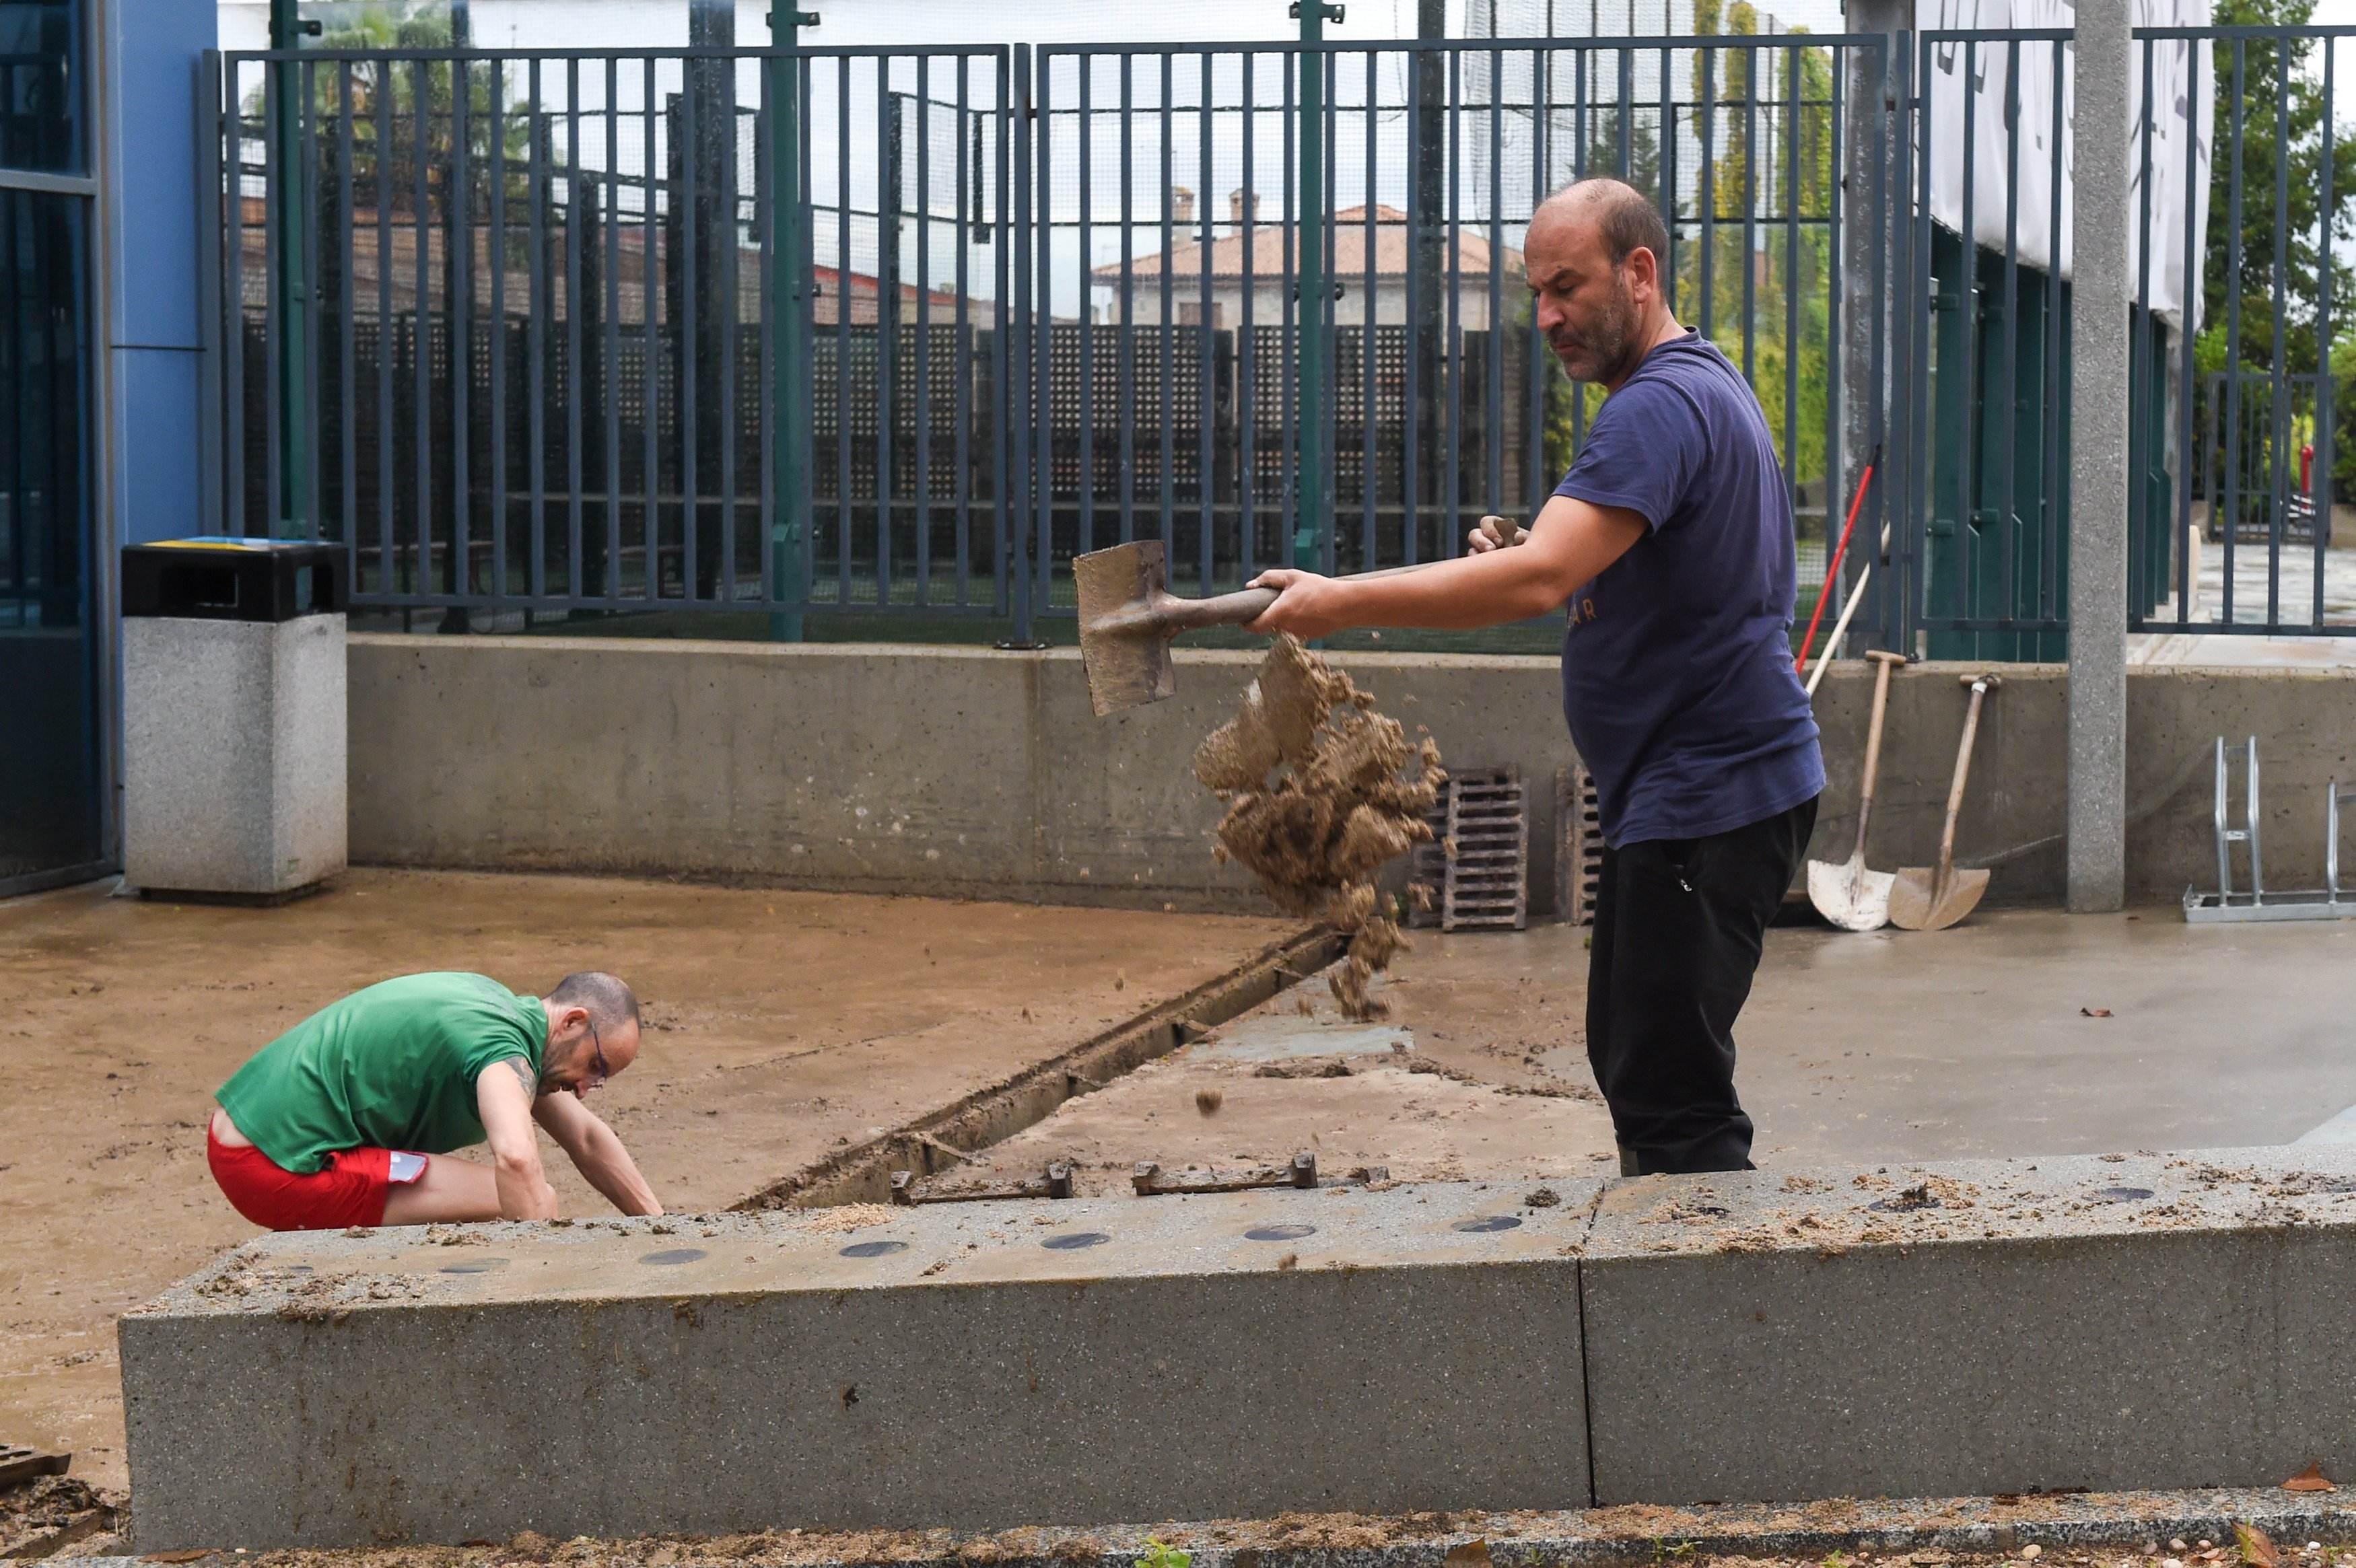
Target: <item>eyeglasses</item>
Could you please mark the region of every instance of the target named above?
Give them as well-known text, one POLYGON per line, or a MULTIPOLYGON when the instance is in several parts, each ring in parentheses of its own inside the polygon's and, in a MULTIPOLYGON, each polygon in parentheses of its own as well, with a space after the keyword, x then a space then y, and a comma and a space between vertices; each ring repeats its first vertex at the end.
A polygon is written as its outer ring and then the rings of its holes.
POLYGON ((584 1019, 592 1036, 594 1068, 594 1076, 582 1087, 590 1088, 602 1086, 611 1078, 610 1070, 602 1051, 602 1042, 593 1019, 584 1019))

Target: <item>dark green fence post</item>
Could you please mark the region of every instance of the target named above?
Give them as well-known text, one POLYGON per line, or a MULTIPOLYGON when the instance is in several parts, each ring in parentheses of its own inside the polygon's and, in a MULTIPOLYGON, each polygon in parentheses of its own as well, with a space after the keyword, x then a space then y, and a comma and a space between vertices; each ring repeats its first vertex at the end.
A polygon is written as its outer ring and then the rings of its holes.
MULTIPOLYGON (((811 414, 809 403, 811 347, 809 292, 812 284, 809 192, 802 187, 801 59, 783 54, 767 61, 768 133, 771 184, 769 251, 773 376, 770 465, 775 506, 769 545, 771 601, 800 604, 809 591, 802 553, 811 537, 809 496, 811 414)), ((798 49, 799 28, 819 26, 819 16, 787 0, 770 11, 774 48, 798 49)), ((770 614, 770 641, 798 642, 804 638, 804 614, 798 609, 770 614)))
MULTIPOLYGON (((312 440, 308 412, 307 313, 311 304, 308 271, 310 200, 305 180, 306 160, 303 142, 302 66, 290 59, 271 64, 268 85, 270 155, 279 214, 274 239, 277 276, 270 308, 277 325, 279 445, 277 454, 281 516, 269 520, 273 533, 281 538, 311 538, 316 521, 308 514, 312 440)), ((275 52, 299 49, 302 37, 320 33, 323 25, 299 17, 297 0, 270 0, 270 48, 275 52)))
POLYGON ((1326 139, 1330 58, 1322 48, 1323 22, 1344 20, 1344 7, 1319 0, 1295 0, 1290 14, 1300 21, 1301 86, 1299 183, 1301 191, 1300 362, 1296 442, 1297 521, 1290 559, 1297 569, 1325 569, 1325 549, 1333 526, 1332 479, 1333 421, 1329 315, 1333 285, 1325 246, 1329 194, 1325 187, 1326 139))

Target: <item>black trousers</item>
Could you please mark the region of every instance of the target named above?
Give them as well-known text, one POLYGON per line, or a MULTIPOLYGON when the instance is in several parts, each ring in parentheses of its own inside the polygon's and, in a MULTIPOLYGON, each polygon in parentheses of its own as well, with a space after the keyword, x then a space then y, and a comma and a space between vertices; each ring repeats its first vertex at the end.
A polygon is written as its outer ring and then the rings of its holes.
POLYGON ((1626 1175, 1747 1169, 1753 1129, 1735 1093, 1733 1025, 1751 988, 1766 931, 1794 878, 1813 831, 1818 803, 1813 799, 1780 814, 1732 831, 1695 839, 1633 842, 1603 853, 1593 926, 1587 1009, 1588 1058, 1612 1115, 1626 1175))

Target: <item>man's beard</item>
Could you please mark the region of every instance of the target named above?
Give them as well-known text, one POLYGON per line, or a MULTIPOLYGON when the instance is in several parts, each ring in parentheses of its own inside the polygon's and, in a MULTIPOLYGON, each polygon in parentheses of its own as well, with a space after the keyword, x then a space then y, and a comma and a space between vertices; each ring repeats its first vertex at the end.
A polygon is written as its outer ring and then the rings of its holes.
POLYGON ((1549 340, 1567 373, 1575 382, 1607 382, 1623 366, 1638 325, 1635 309, 1629 299, 1624 282, 1615 277, 1614 307, 1587 333, 1576 333, 1567 325, 1549 340))

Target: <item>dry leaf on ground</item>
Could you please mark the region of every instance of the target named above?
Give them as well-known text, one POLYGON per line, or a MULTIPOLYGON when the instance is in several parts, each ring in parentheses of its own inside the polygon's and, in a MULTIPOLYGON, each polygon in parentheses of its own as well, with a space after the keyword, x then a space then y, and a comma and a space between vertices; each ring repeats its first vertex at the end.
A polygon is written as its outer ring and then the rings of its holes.
POLYGON ((2241 1563, 2250 1568, 2279 1568, 2279 1557, 2275 1544, 2264 1531, 2250 1524, 2236 1522, 2233 1526, 2235 1541, 2239 1551, 2241 1563))
POLYGON ((2323 1476, 2318 1464, 2311 1464, 2306 1469, 2283 1483, 2283 1489, 2297 1492, 2326 1492, 2335 1490, 2336 1486, 2323 1476))

